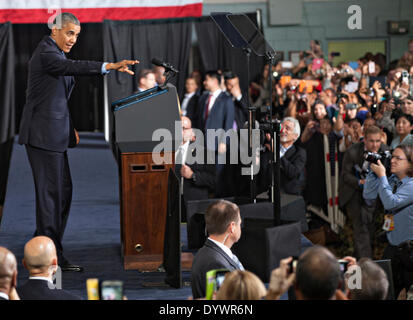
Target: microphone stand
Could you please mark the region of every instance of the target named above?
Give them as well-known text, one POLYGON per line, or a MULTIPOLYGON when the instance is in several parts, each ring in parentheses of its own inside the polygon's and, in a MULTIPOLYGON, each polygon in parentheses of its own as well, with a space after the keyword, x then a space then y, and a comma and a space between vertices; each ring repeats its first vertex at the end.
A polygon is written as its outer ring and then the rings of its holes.
POLYGON ((269 68, 268 82, 269 86, 269 103, 270 101, 269 115, 271 138, 272 154, 274 154, 270 158, 270 166, 271 178, 270 195, 271 201, 273 205, 274 226, 277 226, 281 224, 281 214, 280 191, 280 121, 277 119, 273 120, 272 85, 273 74, 272 73, 272 67, 275 63, 275 57, 274 52, 269 51, 265 54, 268 60, 269 68))

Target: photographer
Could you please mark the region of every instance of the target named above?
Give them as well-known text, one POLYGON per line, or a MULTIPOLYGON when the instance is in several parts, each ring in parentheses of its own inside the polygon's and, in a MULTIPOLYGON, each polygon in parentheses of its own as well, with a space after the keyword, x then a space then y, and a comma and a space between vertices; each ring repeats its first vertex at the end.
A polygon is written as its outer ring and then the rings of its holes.
POLYGON ((369 170, 369 162, 364 159, 364 152, 381 153, 389 148, 382 143, 382 132, 377 126, 370 126, 365 133, 364 141, 352 145, 346 152, 344 156, 339 186, 339 204, 341 208, 345 208, 347 215, 353 228, 353 234, 355 254, 358 258, 365 257, 372 257, 372 247, 371 242, 374 232, 374 223, 373 214, 375 210, 375 204, 369 203, 368 205, 362 198, 363 186, 365 182, 365 178, 369 170))
POLYGON ((367 177, 363 193, 363 198, 369 200, 375 200, 378 195, 387 213, 383 227, 385 237, 384 238, 388 245, 383 254, 383 259, 391 259, 394 282, 396 295, 404 288, 408 289, 413 282, 409 273, 413 270, 413 200, 412 196, 413 192, 413 146, 399 145, 393 152, 391 162, 391 176, 387 178, 385 168, 379 160, 377 164, 370 165, 372 171, 367 177))

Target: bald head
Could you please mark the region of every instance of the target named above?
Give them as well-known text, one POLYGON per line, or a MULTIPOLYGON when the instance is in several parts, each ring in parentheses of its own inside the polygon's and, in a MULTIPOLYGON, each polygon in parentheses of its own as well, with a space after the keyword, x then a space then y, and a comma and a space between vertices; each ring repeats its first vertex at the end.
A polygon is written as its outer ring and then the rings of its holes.
POLYGON ((16 277, 17 273, 17 264, 16 259, 13 253, 6 248, 0 246, 0 291, 9 291, 10 287, 15 286, 16 277))
POLYGON ((46 271, 53 265, 57 262, 56 250, 55 246, 53 242, 50 238, 43 236, 39 236, 32 239, 26 243, 24 250, 24 266, 28 269, 30 273, 37 273, 46 271))
POLYGON ((191 128, 192 125, 191 122, 190 118, 186 117, 187 116, 182 116, 182 120, 181 118, 183 128, 188 129, 186 128, 191 128))
POLYGON ((340 285, 341 279, 341 273, 338 261, 334 255, 326 248, 319 246, 315 246, 306 250, 299 259, 296 271, 296 288, 302 294, 303 298, 308 299, 327 300, 332 298, 340 285))

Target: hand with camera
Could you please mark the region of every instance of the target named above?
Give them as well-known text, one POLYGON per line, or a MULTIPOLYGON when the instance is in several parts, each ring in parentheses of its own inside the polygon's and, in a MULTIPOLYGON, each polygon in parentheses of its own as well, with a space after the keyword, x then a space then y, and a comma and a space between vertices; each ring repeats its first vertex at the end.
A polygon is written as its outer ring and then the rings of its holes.
POLYGON ((370 163, 370 167, 373 172, 375 173, 378 178, 380 178, 384 176, 386 176, 386 169, 383 165, 379 159, 377 162, 377 164, 373 163, 370 163))
POLYGON ((270 279, 269 288, 266 296, 266 300, 278 300, 284 293, 288 291, 288 290, 295 281, 295 268, 291 264, 293 261, 293 257, 289 257, 280 261, 280 266, 272 271, 270 279))

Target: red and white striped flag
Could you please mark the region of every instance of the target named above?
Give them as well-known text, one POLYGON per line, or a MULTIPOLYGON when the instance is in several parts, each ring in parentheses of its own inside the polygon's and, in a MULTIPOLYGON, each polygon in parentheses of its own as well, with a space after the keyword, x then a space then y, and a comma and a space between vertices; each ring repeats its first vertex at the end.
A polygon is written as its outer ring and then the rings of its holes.
POLYGON ((188 17, 197 17, 202 15, 202 0, 29 0, 0 0, 0 24, 9 21, 13 23, 50 23, 50 20, 60 12, 71 12, 78 18, 81 23, 90 22, 101 22, 104 20, 130 20, 153 19, 169 18, 188 17))

